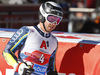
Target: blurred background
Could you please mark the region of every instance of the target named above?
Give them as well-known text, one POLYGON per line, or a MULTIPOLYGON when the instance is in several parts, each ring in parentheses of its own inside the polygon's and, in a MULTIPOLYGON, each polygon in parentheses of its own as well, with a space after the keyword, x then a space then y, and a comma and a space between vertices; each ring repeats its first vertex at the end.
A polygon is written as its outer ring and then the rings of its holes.
MULTIPOLYGON (((61 5, 61 6, 63 9, 64 14, 63 15, 63 19, 62 21, 57 27, 54 31, 62 31, 72 33, 72 32, 79 33, 92 33, 96 34, 100 33, 100 0, 49 0, 47 1, 54 1, 61 5)), ((46 1, 48 0, 45 0, 0 0, 0 28, 9 28, 18 29, 23 26, 36 26, 38 23, 39 22, 38 17, 38 12, 40 4, 46 1)))

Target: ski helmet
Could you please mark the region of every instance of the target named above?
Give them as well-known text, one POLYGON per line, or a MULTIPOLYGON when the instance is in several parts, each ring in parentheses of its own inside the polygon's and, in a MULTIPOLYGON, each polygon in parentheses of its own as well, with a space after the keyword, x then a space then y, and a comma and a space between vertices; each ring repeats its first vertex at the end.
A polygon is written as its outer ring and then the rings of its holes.
POLYGON ((63 11, 60 5, 56 3, 51 1, 48 1, 42 4, 41 5, 39 9, 39 18, 40 22, 44 23, 45 21, 46 20, 52 23, 55 22, 56 22, 57 26, 61 21, 63 16, 63 11), (54 19, 51 19, 52 18, 54 19))

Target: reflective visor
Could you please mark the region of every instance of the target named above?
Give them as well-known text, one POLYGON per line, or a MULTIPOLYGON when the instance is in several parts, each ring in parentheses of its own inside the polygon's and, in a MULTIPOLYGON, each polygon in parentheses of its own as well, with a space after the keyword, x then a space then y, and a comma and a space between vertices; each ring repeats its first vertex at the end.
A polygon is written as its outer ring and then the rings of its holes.
POLYGON ((60 24, 61 18, 56 16, 50 15, 49 16, 48 14, 47 19, 50 23, 56 23, 58 26, 59 22, 60 24))

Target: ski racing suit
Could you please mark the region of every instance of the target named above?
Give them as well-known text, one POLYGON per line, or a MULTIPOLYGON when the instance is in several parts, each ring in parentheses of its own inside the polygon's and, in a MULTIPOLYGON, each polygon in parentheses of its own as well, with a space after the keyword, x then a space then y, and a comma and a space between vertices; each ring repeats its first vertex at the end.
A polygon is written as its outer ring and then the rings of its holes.
POLYGON ((46 72, 50 73, 49 72, 49 71, 53 71, 57 70, 55 68, 55 55, 57 48, 58 43, 56 38, 50 33, 46 33, 42 31, 39 25, 35 26, 24 26, 19 29, 18 30, 18 31, 13 34, 15 35, 13 35, 8 43, 5 48, 3 52, 3 55, 5 59, 9 65, 14 66, 15 63, 18 63, 18 61, 23 62, 27 62, 27 61, 32 63, 33 64, 33 68, 35 71, 30 75, 34 74, 39 75, 45 75, 46 72), (17 58, 15 53, 18 51, 20 52, 18 52, 18 56, 17 58))

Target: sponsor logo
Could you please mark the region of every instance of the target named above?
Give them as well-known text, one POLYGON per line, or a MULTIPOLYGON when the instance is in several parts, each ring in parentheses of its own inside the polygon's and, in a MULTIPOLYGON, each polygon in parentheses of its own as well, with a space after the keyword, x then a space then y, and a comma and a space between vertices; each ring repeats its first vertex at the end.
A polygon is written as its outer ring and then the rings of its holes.
POLYGON ((33 68, 35 71, 35 73, 42 74, 44 75, 47 69, 48 68, 43 66, 36 64, 35 63, 33 68))
POLYGON ((0 75, 14 75, 14 69, 5 69, 7 70, 3 70, 3 72, 0 71, 0 75))
POLYGON ((67 74, 70 75, 77 75, 74 73, 69 73, 71 74, 67 74))
MULTIPOLYGON (((65 73, 58 73, 58 75, 68 75, 65 73)), ((70 75, 77 75, 74 73, 69 73, 71 74, 67 74, 70 75)))
POLYGON ((0 75, 2 75, 1 71, 0 70, 0 75))
POLYGON ((51 55, 49 54, 44 53, 36 50, 37 51, 33 51, 32 53, 25 52, 25 54, 27 57, 23 59, 29 61, 33 63, 39 64, 40 65, 44 65, 48 63, 49 61, 49 59, 51 55))
POLYGON ((10 41, 10 43, 16 42, 15 41, 23 32, 22 28, 21 30, 20 28, 13 36, 10 41))

